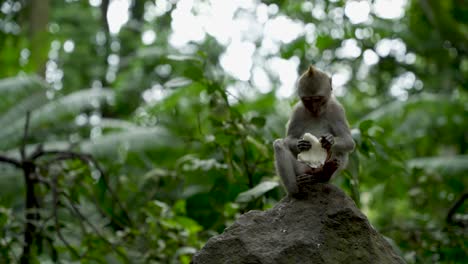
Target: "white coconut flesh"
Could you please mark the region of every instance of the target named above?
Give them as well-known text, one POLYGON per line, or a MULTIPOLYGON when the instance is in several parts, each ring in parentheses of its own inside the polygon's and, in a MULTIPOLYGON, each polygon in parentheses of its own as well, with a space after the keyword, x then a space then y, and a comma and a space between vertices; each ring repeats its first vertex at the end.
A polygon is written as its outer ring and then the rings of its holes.
POLYGON ((305 133, 302 139, 310 142, 312 146, 309 150, 300 152, 298 155, 298 160, 307 163, 310 167, 314 168, 318 168, 324 165, 325 162, 327 157, 327 153, 326 149, 323 148, 318 138, 313 135, 309 133, 305 133))

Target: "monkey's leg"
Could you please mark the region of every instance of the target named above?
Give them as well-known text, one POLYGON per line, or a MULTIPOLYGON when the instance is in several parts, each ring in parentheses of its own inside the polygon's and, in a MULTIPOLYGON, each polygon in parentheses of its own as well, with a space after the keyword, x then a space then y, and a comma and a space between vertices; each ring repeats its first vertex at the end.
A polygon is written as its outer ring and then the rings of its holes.
POLYGON ((274 143, 275 159, 276 167, 277 171, 281 178, 289 194, 294 194, 300 192, 297 184, 296 175, 301 175, 305 173, 308 168, 308 166, 300 162, 298 162, 285 143, 284 139, 277 139, 274 143))
POLYGON ((336 169, 333 167, 337 166, 333 164, 334 163, 327 165, 329 166, 327 169, 331 179, 338 175, 340 172, 346 168, 348 161, 348 156, 347 154, 337 153, 333 153, 328 161, 325 162, 327 163, 333 161, 337 162, 338 166, 336 169))
POLYGON ((297 179, 297 181, 298 187, 300 192, 308 192, 308 189, 314 184, 320 181, 316 180, 316 176, 321 174, 322 172, 322 168, 312 168, 308 167, 310 168, 303 174, 298 175, 296 179, 297 179))

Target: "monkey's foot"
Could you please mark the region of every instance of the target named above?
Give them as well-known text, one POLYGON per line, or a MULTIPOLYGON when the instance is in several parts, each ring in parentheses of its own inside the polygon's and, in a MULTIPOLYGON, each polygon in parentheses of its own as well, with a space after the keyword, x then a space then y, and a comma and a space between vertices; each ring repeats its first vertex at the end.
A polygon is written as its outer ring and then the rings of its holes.
POLYGON ((301 187, 314 183, 313 177, 314 178, 312 174, 303 174, 296 177, 298 187, 301 189, 301 187))
POLYGON ((296 177, 298 189, 299 189, 299 196, 301 193, 303 194, 307 193, 311 186, 319 182, 316 178, 314 174, 303 174, 296 177))
POLYGON ((298 188, 300 193, 307 192, 313 184, 319 183, 323 183, 328 182, 333 174, 335 173, 339 166, 339 161, 335 159, 326 161, 324 165, 320 168, 309 168, 304 174, 296 176, 296 180, 298 188))

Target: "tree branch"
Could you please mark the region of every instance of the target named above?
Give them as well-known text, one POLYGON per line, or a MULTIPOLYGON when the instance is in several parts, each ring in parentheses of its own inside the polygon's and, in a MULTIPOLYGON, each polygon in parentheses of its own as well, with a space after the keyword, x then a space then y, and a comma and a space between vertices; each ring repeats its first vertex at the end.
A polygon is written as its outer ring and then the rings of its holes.
POLYGON ((21 162, 15 159, 11 158, 1 155, 0 156, 0 162, 6 163, 14 166, 17 168, 22 168, 21 162))
POLYGON ((57 156, 53 158, 52 162, 55 161, 74 159, 80 160, 85 163, 94 167, 98 171, 101 178, 103 182, 110 194, 112 198, 117 204, 120 209, 123 213, 125 218, 129 225, 132 225, 132 222, 128 212, 120 201, 115 193, 110 186, 107 178, 102 168, 100 167, 98 162, 92 156, 88 154, 70 151, 45 151, 39 148, 36 152, 31 155, 30 159, 35 160, 43 156, 52 155, 57 156))
POLYGON ((453 224, 460 226, 465 226, 465 223, 461 221, 454 219, 453 219, 456 212, 464 203, 464 201, 468 199, 468 192, 464 192, 461 197, 453 204, 448 213, 446 219, 447 222, 453 224))

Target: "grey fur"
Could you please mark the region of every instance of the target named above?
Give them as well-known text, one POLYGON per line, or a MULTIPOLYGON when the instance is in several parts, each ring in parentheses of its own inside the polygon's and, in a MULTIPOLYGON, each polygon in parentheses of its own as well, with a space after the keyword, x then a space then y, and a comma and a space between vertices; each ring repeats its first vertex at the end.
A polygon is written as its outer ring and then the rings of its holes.
POLYGON ((312 67, 310 67, 300 78, 298 82, 298 94, 301 99, 294 107, 291 117, 287 125, 287 136, 283 139, 278 139, 274 141, 275 160, 277 172, 280 176, 289 194, 296 194, 299 190, 297 183, 296 177, 300 175, 307 174, 310 169, 306 164, 297 160, 297 156, 300 151, 297 146, 299 141, 306 132, 310 133, 318 137, 326 136, 331 134, 334 139, 331 149, 331 159, 336 159, 339 163, 339 169, 343 169, 346 165, 348 160, 348 153, 354 150, 355 144, 352 138, 344 109, 332 94, 331 79, 324 73, 312 67), (323 96, 325 99, 323 103, 319 105, 308 105, 318 112, 311 112, 304 104, 303 99, 312 96, 323 96))

